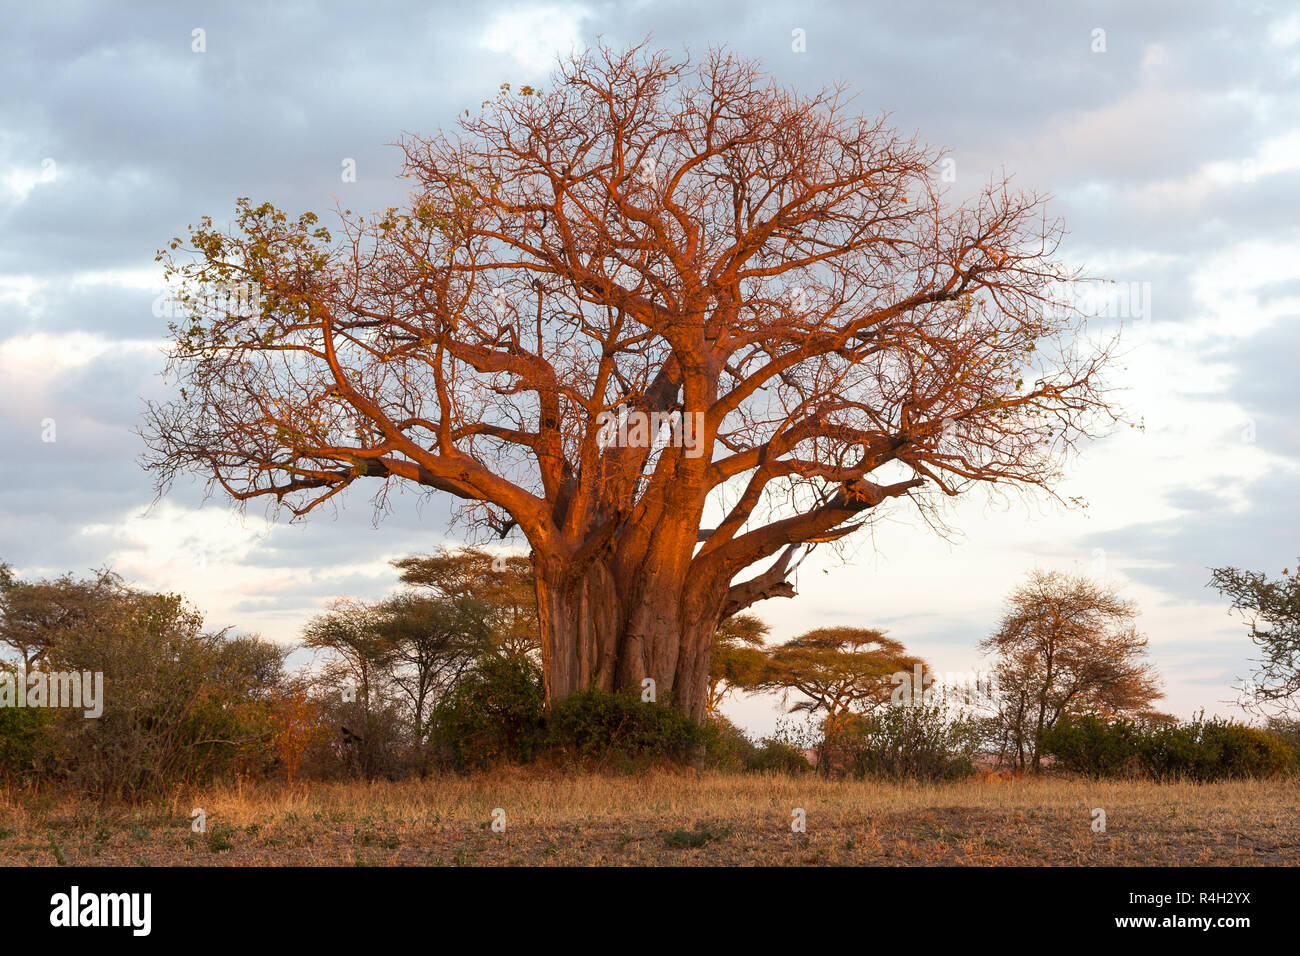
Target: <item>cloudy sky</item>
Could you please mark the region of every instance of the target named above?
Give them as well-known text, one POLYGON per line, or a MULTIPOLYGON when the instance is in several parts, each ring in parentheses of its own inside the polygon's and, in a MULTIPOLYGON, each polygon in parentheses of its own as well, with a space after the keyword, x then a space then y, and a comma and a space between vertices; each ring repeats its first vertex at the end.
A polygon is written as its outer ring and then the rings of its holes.
MULTIPOLYGON (((1253 647, 1223 601, 1206 587, 1210 566, 1237 564, 1277 573, 1300 554, 1300 434, 1296 364, 1300 343, 1300 13, 1289 3, 1188 2, 1041 4, 650 2, 630 3, 138 4, 134 13, 89 2, 12 6, 0 14, 0 457, 0 556, 27 578, 109 565, 140 586, 186 592, 214 627, 232 625, 287 642, 334 595, 379 597, 394 585, 387 560, 449 541, 446 503, 404 495, 377 524, 365 494, 297 525, 231 510, 183 483, 159 504, 138 464, 140 401, 163 394, 157 249, 205 213, 222 222, 242 195, 290 210, 379 209, 403 200, 395 141, 404 131, 431 133, 508 82, 543 84, 556 55, 603 37, 617 46, 646 37, 675 52, 724 44, 801 89, 847 79, 864 113, 892 110, 895 125, 952 150, 958 187, 974 188, 1005 167, 1022 187, 1050 193, 1070 232, 1063 255, 1125 291, 1124 358, 1115 376, 1130 414, 1145 423, 1085 447, 1061 493, 1087 499, 1086 510, 970 499, 951 512, 958 537, 940 541, 900 509, 844 561, 811 559, 799 570, 800 597, 757 606, 779 640, 821 624, 881 625, 944 672, 980 667, 973 646, 995 626, 1004 594, 1031 568, 1083 569, 1114 582, 1139 603, 1172 713, 1235 712, 1233 682, 1249 671, 1253 647), (355 161, 356 182, 341 181, 346 161, 355 161)), ((781 710, 769 700, 738 700, 730 709, 751 730, 767 731, 781 710)))

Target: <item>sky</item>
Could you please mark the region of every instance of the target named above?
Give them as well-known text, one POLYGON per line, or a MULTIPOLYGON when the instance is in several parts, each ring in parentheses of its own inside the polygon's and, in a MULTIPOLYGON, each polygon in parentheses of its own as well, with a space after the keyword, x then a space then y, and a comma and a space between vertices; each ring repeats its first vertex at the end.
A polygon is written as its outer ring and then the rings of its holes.
MULTIPOLYGON (((1006 594, 1033 568, 1090 572, 1138 603, 1171 714, 1237 713, 1235 684, 1253 669, 1246 628, 1208 584, 1210 568, 1229 564, 1277 573, 1300 555, 1300 430, 1295 362, 1300 344, 1300 7, 1286 3, 808 3, 747 2, 180 4, 25 4, 0 11, 0 448, 0 558, 28 578, 109 566, 140 587, 186 593, 214 628, 230 626, 291 644, 305 622, 337 596, 380 598, 396 585, 390 559, 452 543, 447 500, 401 494, 377 517, 364 491, 297 524, 251 509, 243 516, 184 480, 159 502, 139 463, 141 401, 170 393, 161 373, 166 329, 156 251, 204 215, 227 222, 237 196, 272 202, 288 211, 377 210, 404 200, 396 141, 405 132, 434 133, 508 83, 543 85, 558 56, 598 40, 621 46, 650 36, 657 47, 698 56, 717 44, 756 60, 779 81, 807 91, 845 80, 864 114, 888 110, 896 127, 951 150, 958 193, 1009 171, 1020 187, 1049 194, 1069 233, 1060 255, 1123 292, 1102 317, 1123 330, 1123 354, 1112 378, 1137 429, 1122 429, 1084 447, 1059 490, 1088 507, 970 497, 949 510, 954 535, 940 539, 900 506, 840 558, 819 550, 798 570, 798 597, 755 606, 778 641, 823 624, 882 627, 942 673, 983 669, 975 645, 995 628, 1006 594)), ((726 711, 753 733, 769 733, 783 712, 778 700, 740 697, 726 711)))

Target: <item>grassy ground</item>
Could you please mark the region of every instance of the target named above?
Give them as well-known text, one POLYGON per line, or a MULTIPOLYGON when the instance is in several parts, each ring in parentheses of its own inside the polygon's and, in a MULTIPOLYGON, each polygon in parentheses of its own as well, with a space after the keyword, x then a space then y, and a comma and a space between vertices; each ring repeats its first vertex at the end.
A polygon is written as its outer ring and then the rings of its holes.
POLYGON ((1037 779, 911 786, 798 778, 664 772, 634 776, 546 775, 515 771, 420 782, 235 788, 183 794, 146 807, 104 807, 42 795, 0 791, 0 865, 747 865, 1089 864, 1094 865, 1300 864, 1300 784, 1297 780, 1200 785, 1037 779), (193 832, 190 813, 196 807, 205 811, 206 832, 193 832), (1105 833, 1093 832, 1093 808, 1105 810, 1105 833), (791 830, 796 807, 806 814, 806 833, 791 830), (504 833, 492 829, 493 810, 504 810, 504 833))

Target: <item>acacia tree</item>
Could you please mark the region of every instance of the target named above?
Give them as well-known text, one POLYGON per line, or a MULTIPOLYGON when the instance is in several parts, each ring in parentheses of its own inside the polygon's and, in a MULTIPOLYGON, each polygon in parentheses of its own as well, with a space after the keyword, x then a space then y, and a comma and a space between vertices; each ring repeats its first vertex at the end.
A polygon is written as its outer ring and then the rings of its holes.
POLYGON ((388 679, 408 706, 414 744, 421 749, 428 731, 427 718, 436 701, 459 681, 481 656, 489 652, 492 645, 484 617, 479 613, 481 606, 471 600, 441 599, 418 594, 398 594, 372 607, 372 626, 390 650, 388 679))
POLYGON ((1230 599, 1232 608, 1243 614, 1249 627, 1251 639, 1263 652, 1256 675, 1243 690, 1243 704, 1263 711, 1272 718, 1300 711, 1300 572, 1293 576, 1288 568, 1283 569, 1279 578, 1271 579, 1263 573, 1229 567, 1212 569, 1211 586, 1230 599))
POLYGON ((525 555, 494 555, 477 548, 443 549, 431 554, 405 557, 391 563, 401 571, 402 582, 432 595, 437 602, 449 605, 463 605, 481 619, 492 647, 507 656, 534 658, 541 651, 537 628, 536 593, 531 563, 525 555))
POLYGON ((760 678, 767 660, 764 646, 770 627, 755 615, 742 613, 728 618, 720 623, 713 637, 710 660, 710 678, 706 701, 706 715, 715 715, 726 698, 735 688, 752 688, 760 678))
POLYGON ((494 655, 529 657, 536 645, 534 612, 528 628, 523 581, 531 582, 531 570, 524 556, 496 557, 477 549, 441 549, 433 554, 393 560, 407 589, 375 603, 343 598, 308 623, 303 633, 305 647, 330 653, 318 683, 336 694, 351 688, 337 714, 345 722, 344 741, 356 743, 361 769, 371 776, 379 771, 400 729, 423 770, 427 768, 430 721, 435 706, 484 658, 494 655), (400 728, 393 721, 400 714, 400 728))
POLYGON ((1004 750, 1014 752, 1018 768, 1040 768, 1039 737, 1065 714, 1095 713, 1113 717, 1148 717, 1151 703, 1161 696, 1153 665, 1146 657, 1147 639, 1132 625, 1139 611, 1113 588, 1083 576, 1036 570, 1010 595, 998 630, 980 643, 980 650, 997 655, 994 676, 998 692, 998 711, 993 722, 1002 737, 1004 750))
POLYGON ((68 573, 56 579, 31 582, 19 580, 8 566, 0 563, 0 646, 6 645, 17 653, 17 663, 25 670, 30 670, 44 661, 50 651, 68 635, 101 627, 102 620, 119 610, 122 602, 133 595, 119 576, 107 570, 98 570, 90 577, 78 580, 68 573))
POLYGON ((370 604, 353 599, 338 599, 324 612, 313 617, 302 630, 302 647, 328 654, 313 683, 326 694, 322 698, 328 718, 338 724, 340 755, 369 780, 391 768, 404 723, 393 685, 393 672, 398 660, 397 649, 377 624, 378 611, 370 604))
POLYGON ((755 683, 758 689, 777 690, 787 696, 792 690, 800 695, 790 710, 825 714, 825 747, 833 747, 853 715, 869 713, 890 703, 899 674, 912 675, 925 669, 924 661, 907 653, 903 645, 875 629, 841 626, 811 630, 784 644, 771 647, 764 667, 755 683))
POLYGON ((396 481, 460 498, 463 518, 481 534, 522 533, 532 548, 548 698, 555 701, 580 688, 638 688, 647 676, 697 719, 705 713, 711 637, 720 620, 765 598, 794 595, 790 573, 810 547, 857 532, 891 499, 908 499, 938 521, 937 503, 980 486, 1050 488, 1066 451, 1110 415, 1098 376, 1107 348, 1078 347, 1079 316, 1060 302, 1059 282, 1074 277, 1053 259, 1061 227, 1044 216, 1041 199, 995 181, 963 204, 948 203, 938 186, 940 153, 854 112, 844 88, 805 94, 779 86, 747 61, 717 50, 695 65, 643 46, 589 51, 560 64, 547 90, 505 88, 451 133, 403 140, 411 203, 368 218, 343 211, 336 237, 311 212, 294 219, 273 206, 241 200, 229 229, 205 219, 160 254, 183 306, 168 364, 180 397, 150 408, 145 434, 160 492, 179 471, 198 471, 238 503, 262 498, 302 516, 364 478, 377 482, 379 500, 396 481), (255 308, 231 289, 256 289, 255 308))

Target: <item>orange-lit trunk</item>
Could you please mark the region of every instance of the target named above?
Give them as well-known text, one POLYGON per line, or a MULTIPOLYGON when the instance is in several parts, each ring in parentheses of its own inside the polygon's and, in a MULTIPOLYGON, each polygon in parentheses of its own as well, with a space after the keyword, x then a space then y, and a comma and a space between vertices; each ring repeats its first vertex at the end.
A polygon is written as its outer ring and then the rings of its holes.
POLYGON ((646 678, 652 678, 655 700, 672 699, 674 705, 698 721, 706 716, 710 643, 718 622, 721 599, 701 601, 686 598, 684 583, 662 568, 643 567, 633 576, 619 578, 630 583, 620 587, 608 565, 597 560, 579 579, 565 579, 537 567, 536 581, 548 703, 556 703, 578 690, 634 691, 641 696, 647 689, 646 678))

